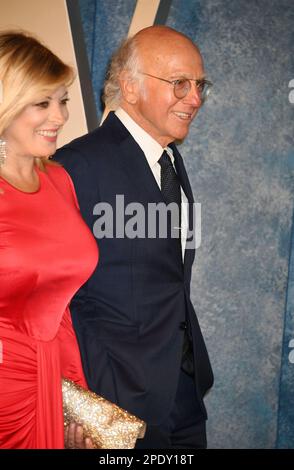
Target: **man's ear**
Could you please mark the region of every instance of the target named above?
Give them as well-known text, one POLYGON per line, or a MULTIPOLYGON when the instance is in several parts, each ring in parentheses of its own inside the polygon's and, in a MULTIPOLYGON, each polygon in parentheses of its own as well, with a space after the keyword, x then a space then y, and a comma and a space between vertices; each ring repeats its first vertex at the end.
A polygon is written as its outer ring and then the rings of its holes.
POLYGON ((127 103, 131 104, 135 104, 137 101, 139 97, 139 85, 138 81, 129 75, 131 74, 127 71, 122 71, 119 78, 121 90, 122 97, 127 103))

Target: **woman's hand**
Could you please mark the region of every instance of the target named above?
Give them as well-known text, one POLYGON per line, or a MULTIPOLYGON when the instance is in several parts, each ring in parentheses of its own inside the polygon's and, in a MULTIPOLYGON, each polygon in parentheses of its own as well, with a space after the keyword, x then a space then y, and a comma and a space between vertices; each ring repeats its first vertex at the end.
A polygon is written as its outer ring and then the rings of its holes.
POLYGON ((64 434, 65 444, 65 448, 70 449, 93 449, 94 447, 91 439, 90 438, 86 438, 84 439, 82 426, 74 422, 73 422, 69 424, 71 425, 65 427, 64 434))

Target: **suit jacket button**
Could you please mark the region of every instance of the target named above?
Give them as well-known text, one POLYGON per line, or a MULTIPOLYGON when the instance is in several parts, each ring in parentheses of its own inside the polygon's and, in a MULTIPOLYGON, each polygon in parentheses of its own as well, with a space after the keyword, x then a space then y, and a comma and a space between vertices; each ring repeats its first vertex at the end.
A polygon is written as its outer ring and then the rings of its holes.
POLYGON ((187 329, 187 325, 185 321, 181 322, 180 321, 179 328, 182 330, 186 330, 187 329))

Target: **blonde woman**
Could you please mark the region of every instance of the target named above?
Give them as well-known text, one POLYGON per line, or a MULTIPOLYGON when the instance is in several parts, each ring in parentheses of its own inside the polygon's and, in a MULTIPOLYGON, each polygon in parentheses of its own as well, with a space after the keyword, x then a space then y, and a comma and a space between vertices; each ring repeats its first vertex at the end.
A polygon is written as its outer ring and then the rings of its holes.
POLYGON ((76 338, 72 326, 68 305, 73 295, 88 278, 94 269, 98 258, 96 242, 80 215, 73 186, 69 176, 62 167, 48 163, 48 157, 55 153, 57 137, 68 118, 67 102, 68 98, 68 87, 73 80, 73 71, 35 38, 20 32, 0 32, 0 264, 0 340, 1 352, 0 375, 0 448, 64 448, 64 434, 61 383, 62 376, 68 378, 86 387, 76 338))

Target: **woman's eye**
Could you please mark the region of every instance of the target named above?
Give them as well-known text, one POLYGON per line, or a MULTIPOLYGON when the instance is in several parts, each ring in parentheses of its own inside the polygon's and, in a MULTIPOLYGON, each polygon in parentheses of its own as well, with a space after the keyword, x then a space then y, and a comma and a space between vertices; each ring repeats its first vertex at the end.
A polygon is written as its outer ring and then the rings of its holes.
POLYGON ((48 101, 44 101, 44 102, 37 103, 36 106, 46 109, 47 107, 48 109, 49 103, 48 101))
POLYGON ((69 98, 64 98, 66 99, 62 99, 61 102, 62 105, 66 105, 69 100, 69 98))

